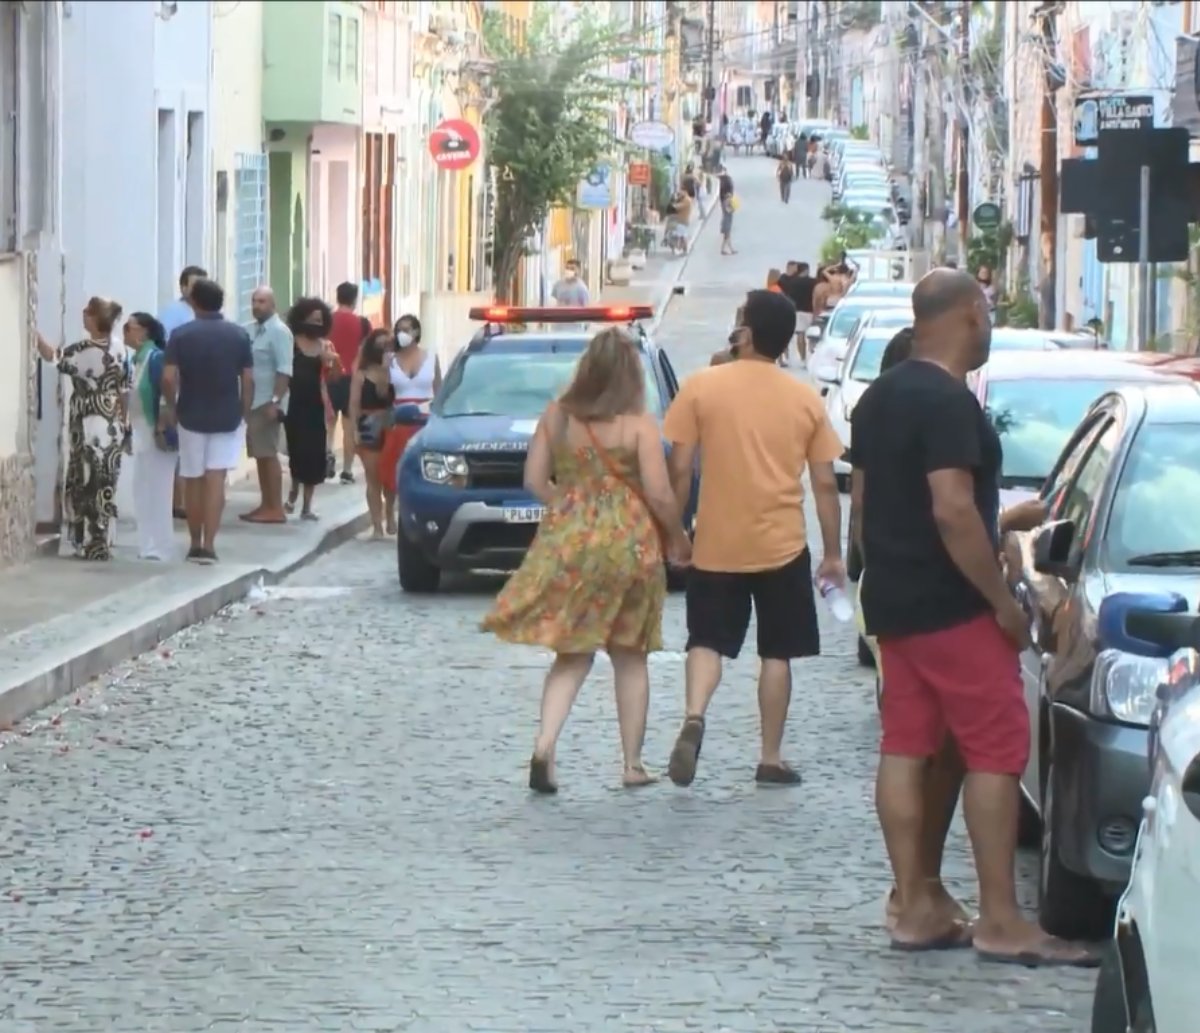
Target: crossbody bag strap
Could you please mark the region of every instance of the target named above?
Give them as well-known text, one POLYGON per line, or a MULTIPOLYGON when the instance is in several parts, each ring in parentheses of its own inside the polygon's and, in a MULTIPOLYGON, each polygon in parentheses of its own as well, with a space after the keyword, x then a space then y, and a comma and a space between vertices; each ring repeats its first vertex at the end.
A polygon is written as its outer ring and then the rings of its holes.
POLYGON ((667 534, 645 495, 640 485, 622 471, 615 462, 609 452, 599 441, 589 423, 584 421, 580 421, 592 444, 595 451, 610 474, 627 486, 646 510, 659 537, 664 556, 666 555, 667 534))

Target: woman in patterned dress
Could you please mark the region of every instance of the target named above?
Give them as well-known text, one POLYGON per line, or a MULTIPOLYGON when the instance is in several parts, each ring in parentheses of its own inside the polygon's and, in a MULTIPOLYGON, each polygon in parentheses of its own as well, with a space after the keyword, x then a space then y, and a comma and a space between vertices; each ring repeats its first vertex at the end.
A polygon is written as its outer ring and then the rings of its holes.
POLYGON ((645 410, 645 373, 639 349, 626 331, 614 327, 602 331, 589 343, 570 386, 542 415, 530 445, 525 472, 525 486, 547 509, 522 566, 503 589, 483 626, 506 641, 541 646, 557 653, 544 682, 540 728, 530 763, 529 786, 538 793, 556 793, 555 750, 560 733, 598 650, 605 650, 611 657, 624 764, 623 784, 629 788, 654 782, 641 760, 649 694, 647 653, 661 649, 661 620, 666 587, 664 562, 687 563, 691 548, 668 477, 659 425, 645 410))
POLYGON ((112 342, 112 330, 123 313, 120 305, 106 298, 92 297, 83 311, 83 321, 88 337, 58 352, 39 335, 38 348, 43 360, 55 363, 60 373, 71 379, 72 391, 68 406, 69 451, 63 493, 64 518, 67 537, 79 558, 90 560, 110 560, 117 513, 115 497, 126 434, 126 392, 128 388, 128 367, 124 350, 112 342))

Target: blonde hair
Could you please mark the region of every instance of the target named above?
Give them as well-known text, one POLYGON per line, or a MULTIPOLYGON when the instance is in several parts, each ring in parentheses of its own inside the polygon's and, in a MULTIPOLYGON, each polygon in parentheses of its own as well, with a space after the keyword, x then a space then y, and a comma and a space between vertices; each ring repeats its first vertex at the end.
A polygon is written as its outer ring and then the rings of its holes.
POLYGON ((642 413, 645 407, 645 374, 639 350, 632 336, 624 329, 613 326, 600 331, 590 341, 580 360, 572 381, 560 397, 560 406, 568 414, 584 422, 606 420, 625 414, 642 413))
POLYGON ((100 296, 92 296, 86 305, 85 310, 92 320, 98 332, 107 334, 111 332, 121 317, 123 312, 122 306, 114 300, 100 296))
POLYGON ((777 268, 773 268, 768 271, 766 286, 768 289, 778 284, 781 277, 781 270, 777 268))

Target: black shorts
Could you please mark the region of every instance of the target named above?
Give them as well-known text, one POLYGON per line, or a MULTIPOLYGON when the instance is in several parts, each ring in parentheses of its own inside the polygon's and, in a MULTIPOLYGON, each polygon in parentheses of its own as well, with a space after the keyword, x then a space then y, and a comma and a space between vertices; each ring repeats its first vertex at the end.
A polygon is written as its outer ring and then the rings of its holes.
POLYGON ((731 660, 739 655, 748 630, 752 606, 756 617, 758 655, 763 659, 789 660, 819 654, 819 635, 810 554, 807 549, 782 568, 744 573, 716 572, 693 569, 689 571, 686 590, 687 648, 708 648, 731 660))
POLYGON ((327 391, 331 406, 336 413, 346 417, 349 413, 351 376, 344 376, 336 379, 332 379, 327 382, 327 391))

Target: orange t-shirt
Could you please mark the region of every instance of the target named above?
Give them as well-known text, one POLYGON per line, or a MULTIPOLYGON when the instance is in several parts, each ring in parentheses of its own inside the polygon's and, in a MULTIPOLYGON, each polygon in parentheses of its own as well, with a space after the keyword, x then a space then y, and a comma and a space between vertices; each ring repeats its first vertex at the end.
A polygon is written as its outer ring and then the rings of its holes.
POLYGON ((767 290, 771 292, 780 293, 784 293, 782 288, 776 283, 768 286, 767 290))
POLYGON ((843 453, 843 445, 830 425, 819 393, 770 362, 744 359, 700 371, 686 379, 664 418, 664 435, 670 442, 699 446, 701 473, 693 557, 696 569, 715 572, 752 572, 780 568, 796 558, 807 545, 801 477, 807 463, 830 463, 843 453))

